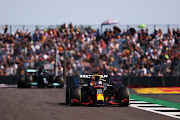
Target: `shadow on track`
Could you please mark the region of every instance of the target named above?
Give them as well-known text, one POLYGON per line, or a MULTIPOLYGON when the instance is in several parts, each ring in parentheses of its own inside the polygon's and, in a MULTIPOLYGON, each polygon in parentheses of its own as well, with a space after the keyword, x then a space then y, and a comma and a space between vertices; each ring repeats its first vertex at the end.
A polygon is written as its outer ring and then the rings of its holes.
MULTIPOLYGON (((45 104, 48 104, 50 106, 57 106, 70 107, 120 107, 117 105, 101 105, 103 106, 97 105, 74 105, 70 106, 72 105, 68 105, 65 103, 59 103, 49 102, 45 102, 45 104)), ((123 106, 122 105, 122 107, 123 107, 123 106)))

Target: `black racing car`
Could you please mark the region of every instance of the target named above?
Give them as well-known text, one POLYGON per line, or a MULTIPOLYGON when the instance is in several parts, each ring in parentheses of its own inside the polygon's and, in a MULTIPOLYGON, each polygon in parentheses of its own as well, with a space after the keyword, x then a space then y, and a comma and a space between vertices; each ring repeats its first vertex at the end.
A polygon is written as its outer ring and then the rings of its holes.
POLYGON ((80 82, 79 85, 67 85, 66 90, 66 104, 71 105, 110 105, 129 106, 130 102, 128 101, 130 100, 129 96, 130 96, 128 88, 123 86, 124 85, 118 85, 115 83, 110 83, 110 81, 106 79, 110 78, 109 77, 108 75, 102 75, 97 74, 93 75, 80 75, 79 81, 86 80, 87 80, 87 84, 80 82))
POLYGON ((48 74, 46 70, 42 69, 34 70, 36 69, 27 69, 25 75, 19 77, 18 82, 18 88, 32 88, 30 87, 35 86, 39 88, 51 88, 53 87, 60 88, 64 87, 64 82, 62 77, 60 76, 56 76, 48 74))

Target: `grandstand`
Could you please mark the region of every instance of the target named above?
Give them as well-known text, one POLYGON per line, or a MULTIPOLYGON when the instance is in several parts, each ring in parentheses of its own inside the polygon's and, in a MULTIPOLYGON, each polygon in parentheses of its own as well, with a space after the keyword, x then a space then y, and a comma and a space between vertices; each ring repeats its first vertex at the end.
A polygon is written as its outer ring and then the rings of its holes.
POLYGON ((105 74, 109 74, 113 76, 162 76, 180 76, 180 31, 178 27, 174 27, 175 29, 172 28, 172 26, 166 26, 166 30, 159 29, 158 25, 154 25, 150 26, 150 31, 147 26, 147 28, 141 29, 137 29, 137 25, 130 25, 122 27, 118 25, 119 30, 109 27, 108 29, 104 29, 102 35, 98 28, 93 30, 94 26, 90 27, 75 26, 71 23, 68 25, 65 24, 60 26, 38 26, 34 27, 30 26, 29 29, 25 26, 18 27, 16 28, 12 26, 1 26, 0 39, 0 75, 15 75, 21 73, 26 68, 34 68, 38 66, 43 64, 45 68, 51 72, 54 72, 55 57, 54 44, 56 44, 58 48, 58 64, 59 74, 63 74, 64 62, 64 49, 61 43, 65 44, 67 52, 68 57, 66 65, 67 70, 66 75, 70 76, 78 74, 88 74, 97 71, 103 72, 105 74), (77 69, 78 73, 75 72, 77 69))

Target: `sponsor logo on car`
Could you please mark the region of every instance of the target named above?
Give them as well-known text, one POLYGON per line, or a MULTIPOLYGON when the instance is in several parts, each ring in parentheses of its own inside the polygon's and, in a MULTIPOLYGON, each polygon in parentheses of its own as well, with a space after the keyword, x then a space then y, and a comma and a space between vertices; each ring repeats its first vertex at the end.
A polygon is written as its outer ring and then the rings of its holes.
MULTIPOLYGON (((93 78, 94 75, 80 75, 80 78, 93 78)), ((108 75, 100 75, 102 79, 103 78, 108 78, 108 75)))

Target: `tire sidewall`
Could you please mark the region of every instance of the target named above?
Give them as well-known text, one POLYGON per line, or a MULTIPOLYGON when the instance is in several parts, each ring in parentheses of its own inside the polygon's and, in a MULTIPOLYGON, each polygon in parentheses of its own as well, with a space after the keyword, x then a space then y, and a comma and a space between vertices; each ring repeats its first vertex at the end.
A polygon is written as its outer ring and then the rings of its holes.
POLYGON ((69 101, 70 105, 80 105, 81 101, 81 88, 78 87, 80 86, 72 86, 70 89, 70 95, 69 99, 70 97, 69 101), (79 103, 73 103, 72 100, 75 99, 79 100, 79 103))
POLYGON ((130 98, 129 91, 128 87, 119 87, 119 95, 118 93, 119 101, 119 106, 129 106, 129 100, 130 98), (121 102, 123 99, 127 99, 127 102, 123 102, 125 103, 121 102))

